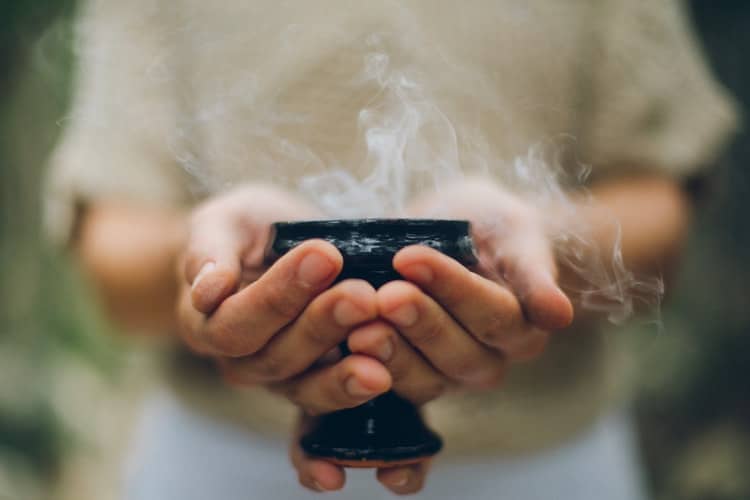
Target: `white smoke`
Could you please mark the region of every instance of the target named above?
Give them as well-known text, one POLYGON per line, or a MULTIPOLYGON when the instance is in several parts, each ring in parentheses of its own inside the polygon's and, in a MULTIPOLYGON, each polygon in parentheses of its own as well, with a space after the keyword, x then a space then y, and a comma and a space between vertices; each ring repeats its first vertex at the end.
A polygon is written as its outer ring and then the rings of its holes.
POLYGON ((359 111, 357 123, 367 151, 365 159, 368 175, 359 181, 348 168, 333 168, 321 174, 303 177, 299 188, 309 198, 316 201, 325 212, 336 217, 378 217, 403 215, 415 182, 421 181, 436 189, 446 181, 462 174, 459 158, 456 132, 449 118, 441 110, 422 83, 426 77, 410 68, 398 67, 385 49, 383 34, 374 34, 366 38, 366 46, 370 49, 364 56, 362 75, 357 83, 364 86, 376 86, 378 92, 369 105, 359 111))
MULTIPOLYGON (((231 155, 222 150, 225 169, 242 171, 250 155, 261 171, 279 172, 279 163, 302 166, 312 173, 300 177, 292 186, 332 218, 391 217, 408 216, 408 207, 416 191, 439 191, 476 172, 492 175, 506 189, 535 205, 543 213, 553 214, 556 224, 549 229, 560 265, 574 271, 581 286, 566 290, 582 309, 603 313, 616 324, 632 316, 640 302, 657 310, 664 287, 659 279, 642 279, 624 266, 619 240, 606 252, 599 248, 580 213, 582 205, 594 202, 588 198, 585 187, 589 168, 571 161, 565 146, 574 149, 575 137, 538 138, 536 142, 525 146, 527 150, 514 158, 500 158, 478 120, 455 120, 456 110, 443 108, 445 90, 460 92, 463 99, 498 116, 504 116, 503 103, 490 84, 463 67, 445 66, 448 76, 431 73, 401 54, 400 50, 419 38, 412 33, 374 32, 351 43, 345 48, 362 55, 358 67, 336 89, 364 97, 361 108, 344 111, 353 113, 352 149, 360 148, 363 154, 328 156, 303 139, 325 120, 284 108, 284 98, 277 93, 262 101, 256 93, 257 78, 251 75, 246 81, 250 88, 243 90, 238 83, 227 96, 217 96, 214 104, 196 112, 193 122, 181 128, 178 144, 187 141, 194 128, 219 119, 231 123, 234 117, 224 101, 231 98, 253 110, 248 121, 232 124, 244 128, 256 144, 231 155)), ((219 191, 228 183, 241 182, 241 175, 230 181, 219 173, 205 168, 217 151, 213 145, 196 154, 189 148, 175 148, 178 162, 209 191, 219 191)), ((274 181, 288 182, 281 174, 275 174, 274 181)), ((490 226, 502 231, 501 220, 490 226)), ((501 120, 512 131, 512 121, 501 120)))
POLYGON ((591 171, 590 166, 578 164, 576 169, 564 168, 562 161, 562 151, 557 149, 558 155, 545 155, 543 146, 532 146, 526 156, 516 158, 511 169, 507 170, 505 182, 525 199, 535 204, 542 213, 555 214, 550 219, 554 222, 548 229, 554 248, 559 267, 566 269, 574 275, 578 284, 567 288, 566 292, 584 310, 604 314, 613 324, 622 324, 636 313, 650 309, 655 316, 654 321, 658 328, 662 325, 659 319, 661 299, 664 293, 663 280, 658 276, 639 276, 627 268, 623 260, 621 241, 621 228, 614 216, 607 222, 608 231, 615 235, 610 249, 604 250, 594 238, 593 229, 581 212, 589 210, 597 210, 603 220, 607 217, 586 188, 586 182, 591 171))

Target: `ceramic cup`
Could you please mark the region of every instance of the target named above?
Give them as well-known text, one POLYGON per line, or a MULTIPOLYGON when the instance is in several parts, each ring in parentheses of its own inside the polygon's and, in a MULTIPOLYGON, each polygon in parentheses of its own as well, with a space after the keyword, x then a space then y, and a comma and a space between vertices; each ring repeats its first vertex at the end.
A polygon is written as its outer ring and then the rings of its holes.
MULTIPOLYGON (((305 240, 322 239, 332 243, 342 253, 344 262, 343 269, 335 282, 347 279, 364 279, 376 288, 390 281, 402 279, 392 266, 393 257, 401 248, 417 244, 429 246, 468 266, 476 264, 477 260, 468 222, 456 220, 404 219, 358 219, 291 222, 278 222, 272 225, 272 233, 266 254, 269 264, 305 240)), ((307 454, 349 467, 384 467, 419 462, 439 452, 442 446, 442 440, 425 425, 416 407, 393 392, 388 392, 360 406, 327 414, 317 418, 310 431, 301 437, 301 446, 307 454)), ((340 346, 344 354, 348 354, 345 343, 340 346)))

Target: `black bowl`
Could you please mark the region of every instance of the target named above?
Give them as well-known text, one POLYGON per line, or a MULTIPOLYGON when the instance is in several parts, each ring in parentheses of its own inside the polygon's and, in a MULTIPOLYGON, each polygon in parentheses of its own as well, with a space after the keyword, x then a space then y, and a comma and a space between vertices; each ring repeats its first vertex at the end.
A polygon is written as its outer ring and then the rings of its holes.
POLYGON ((293 222, 278 222, 273 225, 267 257, 271 262, 304 241, 311 239, 323 239, 333 244, 343 254, 344 266, 336 281, 353 278, 364 279, 376 288, 389 281, 402 279, 392 267, 392 259, 399 250, 407 246, 418 244, 429 246, 467 265, 474 265, 477 261, 471 236, 469 222, 459 220, 409 219, 354 219, 350 220, 324 220, 293 222))
MULTIPOLYGON (((280 222, 273 224, 271 239, 266 254, 269 264, 304 241, 311 239, 323 239, 335 245, 343 255, 344 266, 336 282, 348 279, 364 279, 377 288, 390 281, 402 279, 392 266, 393 257, 403 247, 418 244, 429 246, 468 266, 476 264, 477 260, 468 222, 458 220, 403 219, 358 219, 354 220, 329 220, 294 222, 280 222)), ((301 444, 306 453, 346 466, 363 467, 377 467, 418 462, 438 452, 442 446, 442 440, 424 424, 417 408, 394 393, 389 392, 355 408, 334 412, 320 417, 310 431, 301 438, 301 444)), ((341 347, 344 353, 348 353, 345 343, 341 347)))

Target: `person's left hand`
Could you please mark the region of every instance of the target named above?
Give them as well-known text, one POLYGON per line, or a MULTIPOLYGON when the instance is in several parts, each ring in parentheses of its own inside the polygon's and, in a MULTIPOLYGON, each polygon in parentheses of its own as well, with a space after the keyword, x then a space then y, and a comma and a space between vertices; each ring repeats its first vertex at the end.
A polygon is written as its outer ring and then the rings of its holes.
MULTIPOLYGON (((376 291, 380 319, 353 331, 347 340, 351 352, 377 358, 391 373, 393 390, 418 405, 436 398, 449 386, 484 389, 493 388, 500 384, 510 362, 530 360, 540 355, 546 346, 551 331, 567 327, 573 320, 573 306, 557 284, 557 269, 551 244, 541 215, 528 203, 488 182, 470 181, 442 193, 423 198, 414 204, 410 216, 470 220, 480 263, 471 270, 437 251, 420 245, 405 248, 395 255, 393 266, 405 279, 388 283, 376 291)), ((302 482, 323 490, 339 489, 344 483, 344 470, 327 462, 305 456, 293 441, 291 456, 302 482)), ((395 494, 406 494, 420 491, 430 463, 377 470, 377 479, 395 494)), ((303 417, 299 428, 304 428, 307 419, 303 417)))
POLYGON ((454 188, 419 201, 410 215, 469 220, 480 263, 471 270, 437 251, 421 245, 407 247, 396 254, 392 265, 406 280, 388 283, 377 291, 379 315, 393 325, 414 351, 423 357, 445 377, 453 383, 468 387, 491 388, 499 384, 509 362, 530 360, 538 356, 545 348, 551 331, 568 327, 573 318, 573 305, 557 284, 557 269, 553 249, 543 217, 532 205, 486 181, 469 181, 454 188))

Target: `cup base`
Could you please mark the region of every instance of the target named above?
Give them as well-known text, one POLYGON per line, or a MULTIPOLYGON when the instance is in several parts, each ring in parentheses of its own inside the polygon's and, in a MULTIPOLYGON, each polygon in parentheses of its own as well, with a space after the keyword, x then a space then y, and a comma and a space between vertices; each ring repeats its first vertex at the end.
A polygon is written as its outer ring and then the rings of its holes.
POLYGON ((442 447, 442 439, 425 425, 418 411, 412 404, 390 391, 358 407, 322 415, 300 442, 302 449, 310 456, 349 467, 385 467, 416 463, 423 461, 439 452, 442 447))
MULTIPOLYGON (((384 284, 402 278, 393 267, 393 257, 404 247, 419 244, 428 246, 468 266, 475 265, 477 260, 468 221, 455 220, 395 219, 359 219, 345 220, 278 222, 272 225, 272 233, 266 253, 266 262, 271 264, 287 252, 308 239, 321 238, 333 244, 342 254, 345 263, 336 283, 348 279, 363 279, 377 289, 384 284)), ((442 447, 442 439, 425 425, 418 408, 390 391, 360 406, 323 415, 316 420, 307 434, 301 438, 300 445, 307 455, 349 467, 390 467, 418 463, 438 453, 442 447)), ((341 347, 342 354, 348 354, 345 343, 341 347)))

